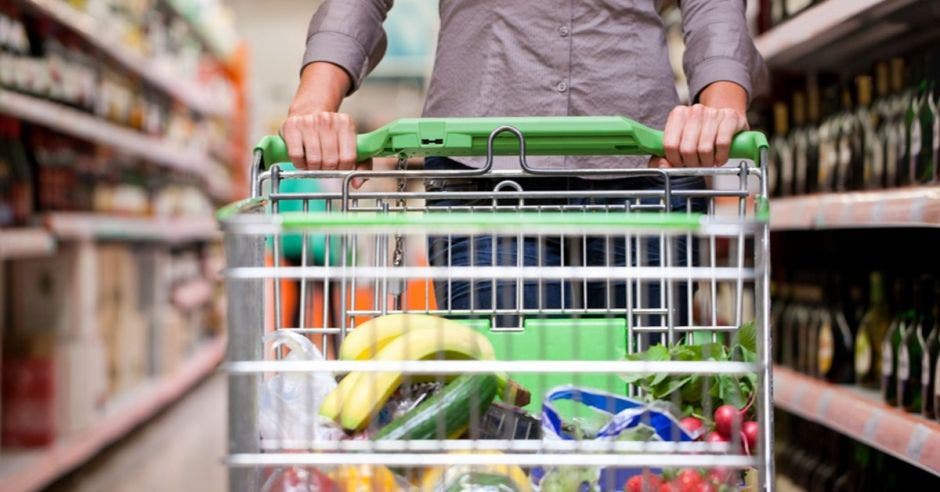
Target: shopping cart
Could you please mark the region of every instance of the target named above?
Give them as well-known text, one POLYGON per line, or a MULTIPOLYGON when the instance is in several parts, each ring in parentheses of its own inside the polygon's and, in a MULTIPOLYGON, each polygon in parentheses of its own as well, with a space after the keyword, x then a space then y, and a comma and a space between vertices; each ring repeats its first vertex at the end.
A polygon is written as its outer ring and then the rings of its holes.
MULTIPOLYGON (((297 171, 286 165, 286 149, 280 137, 266 137, 255 150, 251 170, 251 197, 219 211, 225 235, 229 331, 229 465, 231 490, 258 490, 271 484, 271 474, 295 470, 294 483, 352 465, 384 465, 419 483, 421 471, 477 466, 476 470, 522 470, 538 482, 557 470, 654 471, 694 468, 748 470, 763 489, 773 489, 773 454, 768 275, 769 261, 765 167, 767 140, 757 132, 739 133, 732 145, 733 165, 720 168, 556 170, 529 165, 526 155, 663 155, 662 133, 620 117, 402 119, 358 138, 358 157, 397 156, 398 168, 386 171, 297 171), (325 437, 323 419, 315 419, 296 435, 264 435, 258 414, 273 411, 259 400, 279 375, 311 386, 353 373, 370 388, 366 399, 344 401, 340 423, 352 429, 388 425, 389 401, 409 394, 418 381, 442 384, 476 375, 497 375, 500 395, 516 405, 480 403, 479 386, 466 396, 469 430, 457 439, 447 409, 440 410, 434 438, 393 440, 325 437), (679 418, 683 412, 710 417, 718 403, 746 399, 758 423, 757 450, 747 449, 737 422, 727 442, 706 442, 674 424, 665 435, 653 420, 679 418), (437 322, 439 330, 425 332, 425 340, 388 359, 376 355, 388 341, 373 333, 371 357, 344 356, 344 341, 374 319, 402 319, 401 324, 437 322), (612 414, 655 395, 665 383, 676 386, 640 414, 640 422, 657 430, 659 438, 627 438, 622 434, 597 435, 597 412, 583 408, 598 397, 612 414), (487 156, 485 167, 466 170, 408 170, 407 159, 418 156, 487 156), (296 357, 264 343, 266 332, 302 334, 331 359, 296 357), (444 340, 425 342, 430 333, 446 339, 453 321, 482 335, 488 343, 453 348, 444 340), (350 187, 353 178, 391 179, 395 190, 359 191, 350 187), (310 191, 297 184, 314 180, 339 179, 339 191, 310 191), (519 155, 518 170, 492 170, 494 156, 519 155), (518 383, 532 394, 531 402, 506 397, 518 383), (428 263, 408 251, 427 246, 428 263), (607 189, 593 175, 620 180, 607 189), (435 316, 417 322, 403 313, 435 316), (284 310, 289 287, 294 308, 284 310)), ((297 401, 273 409, 275 418, 297 418, 297 401)), ((307 416, 317 414, 315 391, 302 392, 307 416)), ((599 481, 593 486, 612 490, 614 481, 599 481)))

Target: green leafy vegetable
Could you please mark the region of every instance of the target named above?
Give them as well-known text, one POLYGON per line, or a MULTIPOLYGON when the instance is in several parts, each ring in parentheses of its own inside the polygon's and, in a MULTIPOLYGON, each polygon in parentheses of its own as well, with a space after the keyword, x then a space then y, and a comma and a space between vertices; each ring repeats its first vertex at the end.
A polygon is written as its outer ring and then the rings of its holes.
MULTIPOLYGON (((739 408, 745 407, 757 387, 757 374, 738 375, 699 375, 658 373, 654 374, 625 374, 620 376, 624 381, 639 388, 647 399, 671 401, 681 407, 683 416, 702 416, 708 413, 702 410, 703 396, 709 396, 708 408, 712 409, 724 404, 731 404, 739 408)), ((627 360, 642 361, 737 361, 751 363, 756 362, 756 328, 752 321, 741 326, 731 338, 731 344, 713 343, 711 333, 695 332, 689 339, 698 343, 681 343, 668 347, 662 344, 653 346, 646 351, 626 355, 627 360)), ((722 335, 717 338, 727 340, 722 335)))

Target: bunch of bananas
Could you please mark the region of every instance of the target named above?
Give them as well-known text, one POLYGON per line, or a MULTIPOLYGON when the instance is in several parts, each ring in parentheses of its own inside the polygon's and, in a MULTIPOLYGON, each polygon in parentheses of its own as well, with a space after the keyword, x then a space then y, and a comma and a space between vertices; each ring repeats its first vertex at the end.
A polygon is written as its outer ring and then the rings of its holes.
MULTIPOLYGON (((340 347, 339 356, 340 360, 372 360, 395 361, 421 360, 439 357, 454 360, 495 360, 494 348, 487 338, 475 330, 456 321, 424 314, 393 314, 374 318, 362 324, 348 334, 340 347)), ((320 409, 320 414, 335 421, 348 430, 358 430, 364 428, 385 404, 389 398, 403 381, 404 375, 400 372, 351 372, 344 377, 336 388, 325 399, 320 409)), ((528 396, 522 388, 508 380, 506 374, 497 374, 500 397, 515 404, 525 400, 528 396)), ((434 379, 434 376, 412 376, 411 381, 434 379)))

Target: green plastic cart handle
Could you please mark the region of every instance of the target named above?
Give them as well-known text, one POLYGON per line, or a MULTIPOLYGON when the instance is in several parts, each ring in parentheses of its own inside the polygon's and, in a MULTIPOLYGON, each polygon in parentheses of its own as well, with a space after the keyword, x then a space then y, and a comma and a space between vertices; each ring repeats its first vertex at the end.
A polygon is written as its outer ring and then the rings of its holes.
MULTIPOLYGON (((508 126, 518 129, 525 138, 525 151, 527 155, 664 155, 662 139, 663 133, 624 117, 610 116, 572 117, 497 117, 475 118, 422 118, 400 119, 372 132, 357 135, 357 157, 360 161, 373 157, 402 156, 486 156, 487 142, 492 132, 499 127, 508 126)), ((759 165, 761 148, 768 148, 767 139, 761 132, 741 132, 733 139, 730 157, 736 159, 750 159, 759 165)), ((280 136, 266 136, 254 148, 263 152, 263 166, 289 161, 286 145, 280 136)), ((494 155, 517 155, 519 151, 518 139, 512 133, 506 132, 494 138, 494 155)))

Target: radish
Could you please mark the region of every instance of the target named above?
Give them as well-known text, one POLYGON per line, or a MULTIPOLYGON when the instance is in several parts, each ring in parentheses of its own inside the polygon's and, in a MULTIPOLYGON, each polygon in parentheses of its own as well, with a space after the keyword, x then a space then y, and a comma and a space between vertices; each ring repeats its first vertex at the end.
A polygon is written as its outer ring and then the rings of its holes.
POLYGON ((704 483, 704 479, 698 471, 693 469, 683 469, 679 474, 676 479, 677 484, 679 487, 680 492, 694 492, 700 484, 704 483))
POLYGON ((739 429, 743 420, 744 411, 739 410, 732 405, 727 404, 721 406, 716 409, 713 416, 717 432, 727 439, 725 440, 730 440, 730 437, 735 429, 739 429))
POLYGON ((694 435, 703 427, 703 423, 700 419, 693 417, 687 417, 680 420, 680 426, 684 429, 689 433, 694 435))
POLYGON ((664 482, 660 485, 659 492, 678 492, 679 490, 678 486, 673 482, 664 482))
POLYGON ((704 441, 710 443, 723 442, 727 442, 730 440, 719 433, 714 431, 709 433, 705 436, 704 441))
POLYGON ((716 467, 708 470, 707 475, 708 481, 716 483, 720 485, 729 483, 733 477, 733 472, 726 468, 716 467))
POLYGON ((746 443, 749 449, 755 449, 757 445, 759 432, 759 424, 755 421, 747 421, 742 424, 741 432, 745 443, 746 443))
POLYGON ((655 492, 659 490, 663 482, 662 478, 659 475, 643 473, 630 478, 625 485, 626 492, 655 492))
POLYGON ((708 482, 702 482, 697 485, 693 490, 696 492, 716 492, 716 487, 712 483, 708 482))

